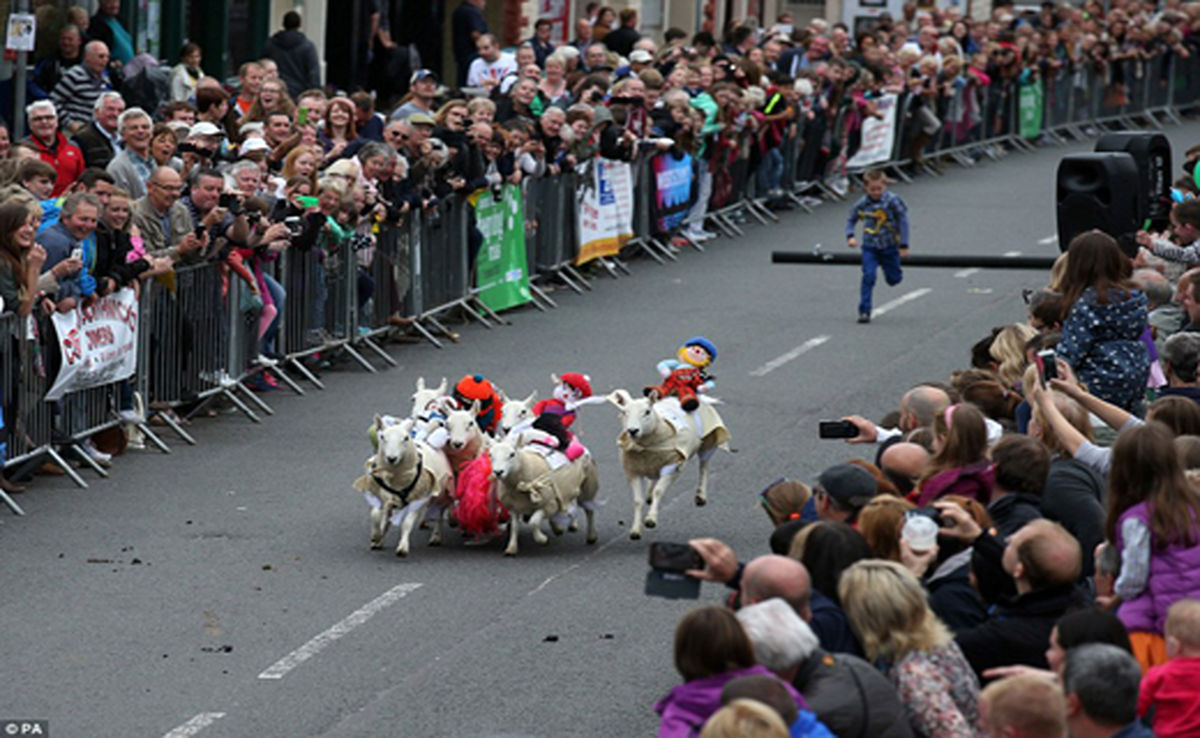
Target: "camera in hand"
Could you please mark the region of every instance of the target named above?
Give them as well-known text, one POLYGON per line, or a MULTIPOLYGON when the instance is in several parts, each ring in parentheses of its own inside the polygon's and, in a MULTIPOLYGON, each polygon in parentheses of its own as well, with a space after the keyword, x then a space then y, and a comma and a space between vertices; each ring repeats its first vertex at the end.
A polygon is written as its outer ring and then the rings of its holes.
POLYGON ((649 551, 649 562, 651 569, 647 573, 644 590, 646 595, 675 599, 698 599, 700 591, 700 581, 683 573, 688 570, 703 569, 705 565, 703 559, 696 550, 689 545, 669 542, 656 542, 651 544, 649 551))
POLYGON ((1049 386, 1050 381, 1057 378, 1056 352, 1051 349, 1037 352, 1037 363, 1040 377, 1044 386, 1049 386))
POLYGON ((290 235, 297 236, 301 234, 303 225, 300 216, 289 216, 284 219, 284 223, 288 228, 290 235))
POLYGON ((219 207, 227 209, 230 214, 236 216, 240 215, 242 211, 242 207, 240 199, 235 193, 221 193, 219 200, 219 207))
POLYGON ((944 518, 938 509, 930 507, 915 508, 907 513, 913 515, 927 517, 935 522, 939 528, 952 527, 954 523, 944 518))
POLYGON ((824 420, 819 422, 819 438, 824 439, 848 439, 857 437, 860 434, 858 428, 851 421, 841 420, 824 420))

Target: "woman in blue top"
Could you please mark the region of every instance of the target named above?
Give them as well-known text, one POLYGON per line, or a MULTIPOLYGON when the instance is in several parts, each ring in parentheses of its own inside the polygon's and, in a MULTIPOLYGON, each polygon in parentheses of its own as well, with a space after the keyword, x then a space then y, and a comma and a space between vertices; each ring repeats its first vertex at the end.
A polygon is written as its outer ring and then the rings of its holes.
POLYGON ((1072 368, 1079 379, 1087 385, 1092 394, 1127 410, 1133 410, 1143 397, 1150 365, 1147 348, 1140 338, 1147 324, 1147 297, 1128 282, 1133 267, 1112 237, 1097 230, 1077 235, 1071 242, 1067 255, 1067 266, 1062 285, 1064 312, 1062 336, 1056 351, 1072 368))

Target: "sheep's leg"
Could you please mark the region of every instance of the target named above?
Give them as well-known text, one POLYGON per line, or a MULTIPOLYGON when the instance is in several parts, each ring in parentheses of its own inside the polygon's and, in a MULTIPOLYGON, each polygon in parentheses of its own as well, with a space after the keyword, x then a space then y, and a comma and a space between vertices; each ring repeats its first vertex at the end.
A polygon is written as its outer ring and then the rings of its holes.
POLYGON ((549 538, 541 528, 541 521, 546 518, 544 509, 538 509, 531 517, 529 522, 534 540, 539 545, 545 545, 549 542, 549 538))
POLYGON ((680 473, 680 465, 671 465, 664 467, 660 472, 660 476, 651 489, 650 496, 650 509, 645 518, 645 525, 649 528, 656 527, 660 503, 667 490, 680 473))
POLYGON ((518 539, 520 514, 510 510, 509 521, 509 540, 504 552, 504 556, 515 556, 518 550, 518 539))
POLYGON ((595 544, 598 539, 598 534, 594 518, 594 502, 589 501, 582 503, 585 512, 587 523, 587 531, 586 544, 595 544))
POLYGON ((644 503, 643 498, 643 488, 644 482, 643 478, 639 476, 635 476, 630 481, 632 491, 633 503, 633 518, 630 531, 630 538, 633 540, 639 540, 642 536, 642 516, 644 503))
POLYGON ((405 557, 409 554, 410 548, 410 539, 411 533, 420 516, 415 512, 411 510, 407 510, 402 512, 404 516, 400 524, 401 532, 400 542, 394 554, 399 557, 405 557))
POLYGON ((422 511, 431 504, 433 505, 437 515, 435 520, 433 532, 430 537, 428 543, 429 546, 440 546, 442 542, 442 527, 445 510, 445 508, 438 505, 431 500, 427 505, 422 507, 422 511))
POLYGON ((377 507, 373 506, 370 513, 371 528, 370 539, 370 547, 373 551, 383 548, 383 539, 387 532, 389 525, 389 514, 381 504, 377 507))
POLYGON ((699 465, 699 478, 698 485, 695 496, 695 502, 696 506, 703 506, 707 504, 707 488, 709 477, 709 463, 717 449, 714 445, 713 447, 702 449, 698 455, 699 465))

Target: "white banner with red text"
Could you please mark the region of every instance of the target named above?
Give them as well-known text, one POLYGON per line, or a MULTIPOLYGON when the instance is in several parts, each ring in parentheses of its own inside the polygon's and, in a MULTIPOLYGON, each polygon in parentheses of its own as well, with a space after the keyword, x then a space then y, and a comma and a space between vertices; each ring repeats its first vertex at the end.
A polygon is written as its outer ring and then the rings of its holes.
POLYGON ((45 399, 49 401, 58 400, 69 393, 126 379, 134 374, 137 360, 138 302, 132 289, 125 288, 115 293, 101 298, 90 305, 82 305, 64 313, 56 312, 52 318, 55 328, 61 359, 59 371, 45 399))

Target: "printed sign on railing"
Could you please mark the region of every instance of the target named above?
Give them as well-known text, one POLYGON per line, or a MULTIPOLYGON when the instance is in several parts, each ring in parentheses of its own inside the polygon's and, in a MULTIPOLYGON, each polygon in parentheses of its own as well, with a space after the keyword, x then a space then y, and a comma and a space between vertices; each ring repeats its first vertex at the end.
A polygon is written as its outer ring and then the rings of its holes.
POLYGON ((894 145, 897 109, 897 94, 885 94, 874 100, 881 117, 868 116, 861 123, 861 146, 853 157, 847 161, 847 168, 862 168, 885 162, 891 158, 894 145))
POLYGON ((476 286, 479 290, 478 299, 494 312, 525 304, 532 300, 529 286, 522 196, 520 188, 512 184, 505 184, 501 189, 501 196, 498 200, 490 189, 479 190, 471 198, 475 209, 477 226, 482 233, 483 241, 476 259, 476 286))
POLYGON ((631 167, 625 162, 598 158, 593 162, 590 182, 587 175, 583 175, 579 204, 577 208, 580 246, 575 264, 582 265, 600 257, 614 256, 625 243, 633 237, 632 219, 633 215, 633 191, 631 167))
POLYGON ((46 395, 45 400, 58 400, 70 392, 102 385, 128 378, 135 373, 137 359, 138 303, 132 289, 126 288, 102 298, 90 306, 81 306, 64 313, 54 313, 53 318, 61 360, 58 374, 46 395))
POLYGON ((677 159, 673 154, 664 153, 654 156, 651 161, 655 180, 655 191, 658 232, 665 233, 679 225, 689 212, 693 176, 691 155, 685 154, 677 159))
POLYGON ((1041 135, 1042 129, 1044 98, 1044 88, 1041 79, 1035 82, 1021 87, 1019 91, 1018 105, 1019 115, 1019 135, 1025 139, 1034 139, 1041 135))

